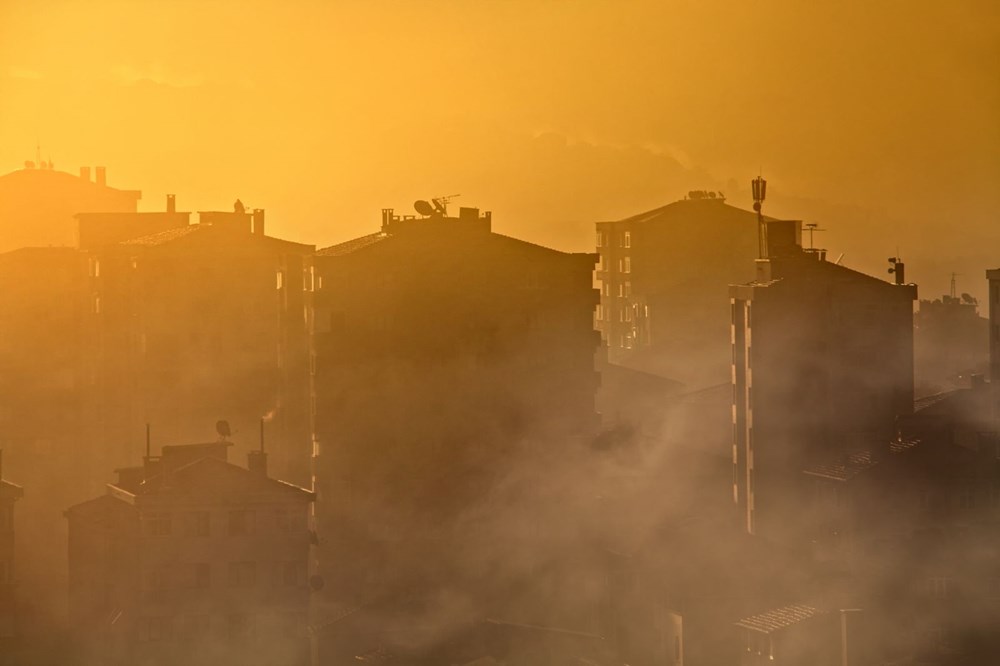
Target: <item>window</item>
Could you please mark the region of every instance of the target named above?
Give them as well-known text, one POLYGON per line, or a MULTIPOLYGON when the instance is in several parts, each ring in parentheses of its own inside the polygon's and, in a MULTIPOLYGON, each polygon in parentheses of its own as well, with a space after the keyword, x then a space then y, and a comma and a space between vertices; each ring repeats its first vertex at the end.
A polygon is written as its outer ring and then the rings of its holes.
POLYGON ((603 232, 599 231, 597 231, 596 238, 596 247, 601 248, 599 247, 603 247, 603 232))
POLYGON ((254 512, 250 510, 230 510, 228 517, 228 534, 231 536, 241 536, 253 533, 254 525, 254 512))
POLYGON ((281 564, 282 582, 283 585, 289 587, 297 587, 305 584, 305 562, 294 561, 281 564))
POLYGON ((169 513, 158 512, 160 513, 151 513, 147 521, 148 529, 148 533, 153 536, 169 536, 171 533, 171 518, 169 513))
POLYGON ((93 295, 93 314, 101 314, 101 298, 97 295, 93 295))
POLYGON ((208 563, 194 563, 189 565, 187 582, 187 587, 194 589, 208 589, 211 585, 211 565, 208 563))
POLYGON ((624 297, 631 297, 631 283, 629 282, 625 282, 623 286, 624 288, 624 297))
POLYGON ((283 287, 283 271, 279 270, 276 273, 276 289, 280 291, 283 287))
POLYGON ((627 306, 624 310, 625 316, 625 321, 627 322, 631 322, 632 320, 632 308, 627 306))
POLYGON ((206 537, 210 536, 210 513, 207 511, 195 511, 189 513, 187 523, 187 532, 188 536, 197 537, 206 537))
POLYGON ((286 534, 292 532, 292 526, 290 512, 285 509, 277 509, 275 513, 277 531, 286 534))
POLYGON ((303 290, 309 292, 314 291, 315 287, 315 275, 313 265, 303 269, 303 290))
POLYGON ((929 577, 925 583, 925 590, 928 596, 939 599, 947 598, 949 590, 949 585, 950 579, 946 577, 929 577))
POLYGON ((631 248, 631 231, 624 231, 623 242, 625 248, 631 248))
POLYGON ((253 616, 248 614, 231 614, 227 617, 228 633, 228 637, 233 640, 244 640, 250 638, 253 634, 253 616))
POLYGON ((253 587, 256 583, 256 562, 231 562, 229 565, 229 585, 232 587, 253 587))
POLYGON ((611 290, 610 289, 610 284, 609 284, 605 282, 602 286, 603 286, 603 295, 606 297, 610 297, 611 290))
POLYGON ((630 257, 624 257, 622 260, 622 266, 621 270, 625 273, 631 273, 631 261, 630 257))
POLYGON ((619 292, 618 296, 620 297, 624 297, 625 295, 625 285, 620 283, 618 286, 619 288, 619 292))
POLYGON ((139 618, 138 627, 138 640, 144 642, 149 642, 165 640, 169 639, 171 627, 171 617, 154 616, 152 617, 143 617, 139 618))

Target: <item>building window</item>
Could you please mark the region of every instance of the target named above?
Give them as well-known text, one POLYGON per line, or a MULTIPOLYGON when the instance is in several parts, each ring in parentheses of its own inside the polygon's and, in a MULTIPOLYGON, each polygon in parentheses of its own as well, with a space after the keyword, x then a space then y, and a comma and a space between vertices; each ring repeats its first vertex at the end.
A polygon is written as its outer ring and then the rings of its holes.
POLYGON ((101 298, 97 295, 93 295, 93 314, 101 314, 101 298))
POLYGON ((193 589, 208 589, 211 585, 211 565, 208 563, 192 563, 189 567, 187 586, 193 589))
POLYGON ((624 257, 622 260, 622 267, 621 269, 623 273, 631 273, 631 257, 624 257))
POLYGON ((171 617, 154 616, 152 617, 143 617, 139 618, 138 627, 138 640, 142 642, 150 642, 166 640, 170 639, 171 617))
POLYGON ((603 234, 601 231, 597 231, 596 236, 596 247, 601 248, 599 247, 603 247, 603 234))
POLYGON ((626 248, 630 248, 631 246, 631 232, 629 231, 625 231, 624 234, 624 247, 626 248))
POLYGON ((948 598, 950 578, 946 577, 929 577, 925 583, 925 590, 928 596, 939 599, 948 598))
POLYGON ((230 510, 228 517, 228 534, 231 536, 241 536, 253 533, 254 527, 254 512, 250 510, 230 510))
POLYGON ((231 562, 229 565, 229 585, 232 587, 253 587, 256 583, 256 562, 231 562))
POLYGON ((283 275, 283 271, 279 270, 276 273, 276 289, 281 290, 284 285, 283 275))
POLYGON ((633 317, 632 316, 632 308, 627 306, 624 308, 625 320, 627 322, 631 322, 633 317))
POLYGON ((627 297, 631 297, 631 283, 629 282, 625 282, 624 285, 624 297, 629 298, 627 297))
POLYGON ((227 616, 228 636, 231 640, 245 640, 250 638, 253 634, 253 616, 249 614, 231 614, 227 616))
POLYGON ((602 284, 603 288, 603 295, 606 297, 610 297, 610 284, 606 282, 602 284))
POLYGON ((206 537, 210 536, 210 513, 207 511, 194 511, 189 514, 188 519, 188 535, 195 537, 206 537))
POLYGON ((297 587, 305 584, 305 562, 294 561, 292 562, 285 562, 281 564, 282 580, 282 584, 287 587, 297 587))
POLYGON ((170 513, 151 513, 148 519, 148 533, 153 536, 169 536, 171 533, 171 520, 170 513))

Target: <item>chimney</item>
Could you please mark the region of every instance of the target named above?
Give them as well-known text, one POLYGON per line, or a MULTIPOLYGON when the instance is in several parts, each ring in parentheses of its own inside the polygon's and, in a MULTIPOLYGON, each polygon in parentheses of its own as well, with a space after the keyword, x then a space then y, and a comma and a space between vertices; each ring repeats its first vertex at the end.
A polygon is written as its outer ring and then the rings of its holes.
POLYGON ((264 448, 265 422, 265 417, 260 418, 260 443, 259 450, 248 452, 248 468, 251 473, 266 477, 267 475, 267 455, 264 448))
POLYGON ((90 175, 91 171, 89 166, 81 166, 80 169, 80 178, 90 183, 90 175))
POLYGON ((106 186, 106 167, 102 166, 96 166, 95 169, 95 181, 97 185, 102 186, 106 186))
POLYGON ((254 209, 252 216, 252 234, 264 236, 265 213, 264 209, 254 209))
POLYGON ((166 194, 166 213, 176 213, 176 194, 166 194))
POLYGON ((250 451, 248 454, 248 468, 251 473, 266 477, 267 475, 267 454, 263 451, 256 450, 258 451, 250 451))

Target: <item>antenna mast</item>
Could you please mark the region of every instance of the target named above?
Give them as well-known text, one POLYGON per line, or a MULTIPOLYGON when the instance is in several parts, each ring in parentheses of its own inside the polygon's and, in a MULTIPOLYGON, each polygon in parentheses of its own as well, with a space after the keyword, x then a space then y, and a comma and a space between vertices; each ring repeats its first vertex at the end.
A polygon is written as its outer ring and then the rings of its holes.
POLYGON ((754 204, 753 207, 757 214, 758 228, 759 259, 763 259, 767 257, 767 238, 766 227, 763 220, 762 212, 762 204, 765 199, 766 193, 766 182, 760 175, 752 181, 752 188, 754 204))

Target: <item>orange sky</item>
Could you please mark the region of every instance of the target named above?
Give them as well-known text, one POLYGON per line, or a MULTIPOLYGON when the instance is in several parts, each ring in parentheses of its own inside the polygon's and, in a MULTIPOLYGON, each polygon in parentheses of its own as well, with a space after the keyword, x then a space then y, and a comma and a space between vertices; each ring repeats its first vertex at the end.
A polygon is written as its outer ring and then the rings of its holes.
POLYGON ((323 245, 375 230, 382 206, 409 210, 414 199, 461 192, 458 203, 492 209, 497 230, 566 249, 588 249, 593 221, 621 217, 674 200, 691 188, 725 189, 734 203, 748 207, 745 183, 762 168, 771 185, 767 212, 819 222, 828 229, 823 242, 857 268, 882 272, 882 260, 899 245, 925 298, 946 290, 949 270, 962 271, 959 288, 981 294, 982 268, 1000 264, 1000 6, 996 2, 885 1, 821 3, 781 0, 765 2, 582 0, 442 0, 297 2, 0 0, 0 173, 34 158, 36 137, 59 169, 75 172, 83 164, 107 164, 111 185, 144 190, 143 210, 161 209, 164 192, 177 192, 181 209, 228 208, 236 197, 267 209, 272 233, 323 245))

